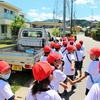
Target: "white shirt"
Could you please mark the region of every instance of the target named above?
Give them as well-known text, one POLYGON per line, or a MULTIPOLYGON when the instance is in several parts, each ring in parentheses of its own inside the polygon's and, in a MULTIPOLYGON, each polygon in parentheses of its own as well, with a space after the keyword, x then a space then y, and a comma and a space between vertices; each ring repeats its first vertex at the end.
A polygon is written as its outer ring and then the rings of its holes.
POLYGON ((85 98, 84 100, 100 100, 100 83, 95 83, 91 88, 88 94, 85 98))
POLYGON ((55 50, 55 48, 51 48, 51 52, 54 52, 55 50))
POLYGON ((50 84, 53 88, 50 88, 56 91, 58 90, 60 83, 61 80, 62 82, 65 81, 65 80, 67 77, 61 70, 57 69, 56 68, 53 72, 53 79, 50 84))
POLYGON ((47 56, 44 56, 44 55, 40 57, 40 61, 46 61, 47 63, 47 56))
POLYGON ((32 85, 31 85, 26 96, 26 100, 36 100, 36 96, 35 95, 33 96, 31 91, 32 87, 32 85))
POLYGON ((76 61, 82 61, 82 58, 85 57, 84 52, 82 50, 78 50, 74 52, 75 60, 76 61), (77 57, 76 55, 77 52, 77 57), (77 60, 77 58, 78 58, 78 59, 77 60))
MULTIPOLYGON (((91 61, 86 71, 87 73, 91 74, 92 77, 94 82, 95 83, 100 81, 100 75, 98 65, 99 61, 91 61)), ((88 89, 90 89, 91 88, 93 84, 91 80, 90 75, 89 75, 87 80, 86 87, 88 89)))
POLYGON ((75 62, 75 59, 74 54, 67 54, 69 59, 69 60, 67 58, 65 54, 63 58, 64 64, 64 74, 69 75, 74 75, 75 73, 75 69, 73 72, 71 69, 72 65, 69 61, 70 60, 70 61, 74 60, 75 62))
POLYGON ((13 94, 9 84, 7 84, 9 83, 5 81, 0 79, 0 100, 4 100, 7 99, 7 100, 14 96, 14 94, 13 94))
POLYGON ((52 90, 50 90, 43 92, 36 93, 35 96, 32 96, 31 90, 32 86, 29 88, 28 94, 27 92, 26 100, 63 100, 61 98, 56 91, 52 90))
POLYGON ((63 56, 69 52, 67 50, 66 47, 62 46, 61 51, 63 55, 63 56))
POLYGON ((58 51, 53 51, 56 53, 62 56, 63 58, 63 55, 61 51, 60 50, 58 51))
POLYGON ((81 46, 81 50, 84 52, 85 47, 84 47, 83 43, 81 46))

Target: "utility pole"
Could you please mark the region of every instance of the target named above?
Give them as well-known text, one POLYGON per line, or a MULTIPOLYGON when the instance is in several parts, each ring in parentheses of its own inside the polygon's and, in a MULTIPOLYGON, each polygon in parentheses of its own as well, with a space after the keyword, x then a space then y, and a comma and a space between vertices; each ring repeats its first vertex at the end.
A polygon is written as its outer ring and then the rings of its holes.
POLYGON ((72 34, 72 29, 73 17, 73 0, 71 0, 71 13, 70 26, 70 34, 72 34))
POLYGON ((64 0, 63 5, 63 37, 65 37, 66 25, 66 0, 64 0))

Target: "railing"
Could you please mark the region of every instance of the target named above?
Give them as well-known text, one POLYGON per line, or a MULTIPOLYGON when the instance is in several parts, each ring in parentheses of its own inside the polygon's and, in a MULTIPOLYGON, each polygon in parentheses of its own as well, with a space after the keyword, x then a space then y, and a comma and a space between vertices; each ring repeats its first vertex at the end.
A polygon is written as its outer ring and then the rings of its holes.
POLYGON ((0 36, 0 44, 16 44, 17 42, 17 36, 12 36, 11 38, 4 36, 0 36))
MULTIPOLYGON (((12 20, 14 20, 15 16, 11 14, 7 13, 0 13, 0 20, 2 18, 12 20)), ((30 20, 25 18, 20 17, 24 20, 26 21, 24 22, 30 22, 30 20)))

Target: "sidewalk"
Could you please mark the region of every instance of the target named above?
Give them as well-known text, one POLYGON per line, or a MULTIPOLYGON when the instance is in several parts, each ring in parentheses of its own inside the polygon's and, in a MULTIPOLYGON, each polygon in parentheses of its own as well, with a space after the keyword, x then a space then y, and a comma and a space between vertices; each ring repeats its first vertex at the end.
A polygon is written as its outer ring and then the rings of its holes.
POLYGON ((15 94, 15 96, 21 100, 25 100, 25 97, 28 91, 30 85, 33 80, 33 78, 31 79, 26 83, 25 84, 25 85, 18 90, 15 94))

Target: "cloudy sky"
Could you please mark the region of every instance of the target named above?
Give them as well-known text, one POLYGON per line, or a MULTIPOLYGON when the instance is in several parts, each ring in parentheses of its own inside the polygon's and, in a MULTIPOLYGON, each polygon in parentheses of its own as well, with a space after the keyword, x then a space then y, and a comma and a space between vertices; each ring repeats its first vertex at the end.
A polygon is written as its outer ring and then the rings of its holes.
MULTIPOLYGON (((64 5, 63 1, 65 0, 4 0, 4 1, 9 3, 13 5, 22 9, 22 12, 26 14, 27 15, 27 19, 30 19, 30 21, 43 21, 43 20, 56 18, 63 19, 63 6, 64 8, 63 3, 64 5)), ((94 20, 99 20, 100 22, 100 0, 74 0, 73 13, 73 18, 79 19, 94 20)), ((72 0, 66 0, 66 19, 67 21, 70 17, 70 1, 72 0)))

